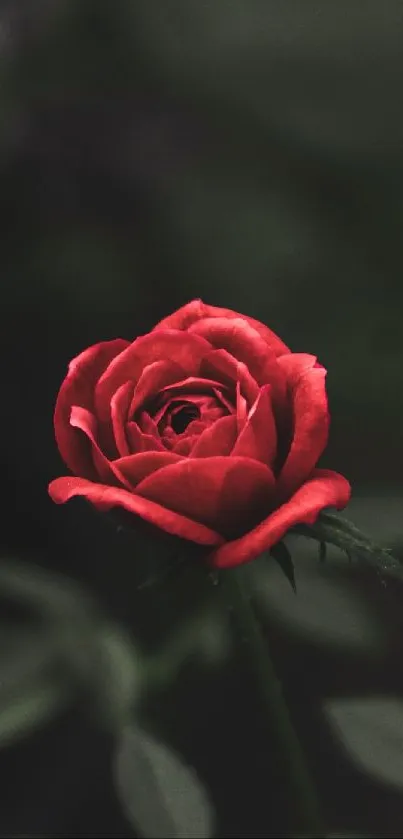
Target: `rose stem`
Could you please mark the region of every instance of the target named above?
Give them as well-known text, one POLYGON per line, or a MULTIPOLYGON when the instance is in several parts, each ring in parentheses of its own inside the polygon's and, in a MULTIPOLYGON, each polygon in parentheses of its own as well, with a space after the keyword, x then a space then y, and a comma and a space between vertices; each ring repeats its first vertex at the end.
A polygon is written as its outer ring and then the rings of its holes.
POLYGON ((272 734, 276 741, 278 757, 282 764, 285 779, 287 780, 291 797, 290 808, 295 814, 298 829, 305 835, 322 839, 326 834, 320 815, 320 809, 315 789, 308 770, 298 738, 294 730, 282 692, 281 686, 274 669, 266 640, 262 634, 248 592, 246 577, 242 568, 236 568, 219 571, 219 580, 227 602, 231 609, 239 635, 247 646, 248 663, 260 688, 262 699, 270 721, 272 734))

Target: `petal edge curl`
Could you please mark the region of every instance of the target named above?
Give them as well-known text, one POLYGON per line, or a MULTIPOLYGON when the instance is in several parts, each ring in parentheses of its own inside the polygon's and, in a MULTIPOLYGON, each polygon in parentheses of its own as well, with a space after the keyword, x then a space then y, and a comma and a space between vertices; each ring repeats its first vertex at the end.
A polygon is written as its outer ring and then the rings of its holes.
POLYGON ((341 475, 331 470, 316 469, 312 476, 295 494, 292 498, 272 513, 254 529, 241 538, 227 542, 212 552, 208 559, 211 566, 218 568, 230 568, 251 561, 256 558, 279 541, 291 527, 297 524, 313 524, 322 509, 329 507, 344 508, 350 499, 351 489, 349 482, 341 475))
POLYGON ((94 390, 99 377, 113 359, 129 346, 129 342, 122 339, 117 339, 112 341, 102 342, 89 347, 72 360, 69 365, 67 374, 59 390, 54 411, 54 427, 56 440, 60 454, 66 464, 71 471, 89 478, 96 478, 96 471, 92 462, 91 452, 84 437, 78 433, 70 424, 71 409, 74 404, 91 411, 93 410, 94 390))
POLYGON ((189 302, 162 320, 155 326, 153 331, 158 331, 162 329, 170 328, 186 330, 193 324, 205 318, 225 318, 229 320, 236 318, 241 318, 254 328, 266 342, 267 344, 277 356, 289 353, 289 349, 279 337, 263 323, 253 317, 239 313, 233 310, 204 303, 199 297, 189 302))
POLYGON ((224 540, 222 536, 213 530, 182 515, 173 512, 156 503, 120 488, 107 486, 81 478, 67 477, 60 477, 51 482, 48 488, 49 495, 54 502, 58 504, 64 503, 76 496, 83 496, 98 509, 102 511, 107 511, 115 507, 121 507, 160 529, 168 533, 201 545, 212 546, 221 544, 224 540))

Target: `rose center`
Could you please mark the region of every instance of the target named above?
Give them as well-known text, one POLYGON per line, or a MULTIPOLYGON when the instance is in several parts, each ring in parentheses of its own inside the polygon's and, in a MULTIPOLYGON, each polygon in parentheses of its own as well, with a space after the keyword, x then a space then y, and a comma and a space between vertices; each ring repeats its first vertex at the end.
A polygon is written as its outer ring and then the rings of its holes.
POLYGON ((171 418, 171 426, 176 434, 180 434, 184 432, 191 421, 198 419, 200 415, 200 412, 197 406, 189 404, 182 407, 173 414, 171 418))

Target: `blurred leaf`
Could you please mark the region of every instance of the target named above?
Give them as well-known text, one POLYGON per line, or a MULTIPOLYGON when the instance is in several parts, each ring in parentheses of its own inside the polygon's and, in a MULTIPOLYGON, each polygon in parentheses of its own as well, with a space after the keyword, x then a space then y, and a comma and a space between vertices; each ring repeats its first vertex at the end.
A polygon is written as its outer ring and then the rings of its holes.
POLYGON ((44 724, 61 710, 70 700, 74 692, 74 683, 68 671, 64 673, 60 667, 61 662, 60 647, 57 637, 44 630, 14 628, 1 631, 0 638, 0 747, 7 745, 15 740, 25 736, 39 726, 44 724))
POLYGON ((325 705, 325 714, 340 738, 350 757, 365 771, 380 781, 401 789, 403 785, 403 701, 393 697, 362 698, 330 700, 325 705))
POLYGON ((120 628, 111 624, 105 624, 101 629, 94 645, 94 655, 96 666, 95 678, 90 686, 99 707, 100 716, 103 721, 115 728, 126 724, 132 712, 141 690, 143 672, 141 659, 130 637, 120 628))
MULTIPOLYGON (((16 559, 8 560, 2 559, 0 563, 0 597, 13 601, 27 609, 27 613, 33 618, 39 618, 44 626, 47 638, 52 640, 54 647, 54 654, 70 671, 75 681, 86 681, 93 671, 94 649, 95 639, 100 627, 105 623, 105 619, 94 601, 79 584, 61 574, 51 574, 33 563, 29 564, 16 559)), ((30 642, 27 638, 28 648, 30 642)))
POLYGON ((202 659, 202 663, 213 665, 219 664, 223 661, 230 655, 231 645, 231 637, 227 617, 225 611, 221 609, 216 611, 206 612, 204 623, 201 623, 199 637, 195 639, 196 645, 196 651, 202 659))
POLYGON ((331 644, 356 652, 368 652, 378 654, 384 650, 385 640, 385 631, 376 614, 358 593, 335 577, 330 564, 319 564, 301 551, 293 546, 294 551, 299 553, 296 559, 298 582, 298 598, 293 595, 283 575, 279 574, 275 564, 257 561, 251 565, 251 584, 258 607, 273 620, 283 624, 286 629, 300 637, 304 636, 310 641, 327 647, 331 644))
POLYGON ((20 694, 15 696, 12 702, 3 705, 0 701, 0 747, 6 746, 18 739, 26 736, 39 726, 47 722, 63 709, 70 699, 71 695, 67 685, 53 681, 39 681, 24 687, 20 694))
POLYGON ((184 664, 192 660, 211 665, 222 661, 229 653, 231 644, 227 621, 221 609, 205 608, 201 609, 176 629, 172 631, 165 642, 147 663, 146 678, 148 688, 152 690, 160 690, 165 688, 174 681, 184 664))
POLYGON ((207 839, 213 835, 213 811, 205 791, 194 770, 182 762, 180 758, 164 745, 139 729, 131 728, 126 729, 121 736, 116 755, 115 773, 118 796, 130 821, 142 836, 157 839, 168 837, 179 839, 207 839))
POLYGON ((90 699, 92 710, 97 709, 102 723, 115 728, 125 723, 137 697, 139 682, 139 669, 137 657, 132 642, 119 627, 109 623, 93 601, 79 585, 61 575, 51 574, 34 565, 30 566, 17 560, 9 561, 0 562, 0 596, 23 605, 31 616, 31 625, 26 629, 4 629, 0 634, 0 708, 3 736, 13 737, 23 734, 26 726, 32 728, 37 724, 43 724, 57 709, 58 695, 70 698, 84 689, 90 699), (35 617, 40 618, 40 630, 35 617))
POLYGON ((54 665, 59 653, 56 639, 43 630, 15 628, 2 629, 0 636, 0 670, 1 674, 0 687, 0 703, 4 701, 4 697, 20 689, 23 684, 33 679, 37 680, 42 673, 49 672, 54 665))
POLYGON ((95 605, 83 588, 65 576, 57 574, 51 574, 33 563, 28 564, 17 559, 2 559, 0 563, 0 596, 13 600, 30 608, 40 616, 44 618, 59 620, 85 619, 87 621, 96 614, 95 605))

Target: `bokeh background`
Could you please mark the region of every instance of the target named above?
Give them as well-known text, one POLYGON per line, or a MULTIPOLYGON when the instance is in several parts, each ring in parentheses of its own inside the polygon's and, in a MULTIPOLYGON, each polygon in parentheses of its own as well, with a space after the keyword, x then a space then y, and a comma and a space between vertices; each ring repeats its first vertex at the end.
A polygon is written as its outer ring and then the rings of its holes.
MULTIPOLYGON (((129 339, 149 330, 157 320, 194 297, 244 312, 266 322, 296 351, 313 352, 327 368, 333 427, 325 464, 347 474, 355 487, 350 516, 403 557, 403 344, 402 331, 403 111, 401 106, 403 10, 400 0, 326 3, 292 0, 137 0, 2 0, 0 7, 0 201, 2 208, 2 523, 0 689, 1 836, 152 836, 145 814, 124 812, 122 798, 137 801, 159 798, 133 745, 128 793, 115 766, 116 739, 138 686, 137 652, 172 664, 138 702, 142 728, 196 769, 216 815, 211 835, 279 836, 287 821, 288 801, 279 794, 269 740, 262 739, 260 711, 241 663, 228 655, 226 632, 202 585, 184 583, 151 591, 139 588, 145 569, 154 563, 152 545, 135 542, 78 501, 57 509, 47 497, 47 482, 64 471, 52 435, 54 399, 70 359, 91 343, 120 336, 129 339), (201 590, 209 605, 189 647, 181 647, 186 620, 193 620, 201 590), (174 629, 171 652, 160 652, 174 629)), ((273 569, 256 568, 257 594, 295 720, 315 773, 332 830, 403 836, 403 774, 402 585, 381 582, 332 554, 329 565, 319 568, 310 547, 295 545, 300 588, 297 600, 273 569)))

